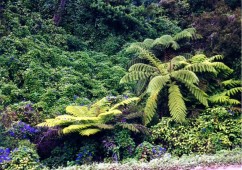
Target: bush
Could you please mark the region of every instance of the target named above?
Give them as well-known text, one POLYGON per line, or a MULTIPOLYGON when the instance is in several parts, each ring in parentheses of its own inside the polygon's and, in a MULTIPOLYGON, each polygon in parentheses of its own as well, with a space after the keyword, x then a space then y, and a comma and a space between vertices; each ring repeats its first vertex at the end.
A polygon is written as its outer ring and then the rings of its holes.
POLYGON ((156 143, 161 144, 167 148, 169 153, 170 152, 177 155, 190 154, 195 152, 202 153, 214 153, 219 150, 224 149, 230 149, 240 145, 241 143, 241 132, 240 127, 241 121, 240 112, 236 111, 232 111, 223 107, 217 107, 213 108, 210 108, 206 110, 197 117, 197 119, 191 118, 188 119, 186 124, 178 124, 174 122, 171 118, 163 118, 160 123, 156 125, 151 128, 152 132, 152 140, 156 143))

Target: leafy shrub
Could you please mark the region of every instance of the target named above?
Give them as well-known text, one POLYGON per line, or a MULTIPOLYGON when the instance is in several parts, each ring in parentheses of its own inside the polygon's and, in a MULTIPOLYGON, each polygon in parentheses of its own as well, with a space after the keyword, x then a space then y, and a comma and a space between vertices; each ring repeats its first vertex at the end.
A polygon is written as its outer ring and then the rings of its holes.
POLYGON ((18 169, 29 169, 38 170, 43 169, 39 161, 39 157, 35 149, 34 150, 34 146, 27 141, 22 141, 19 145, 19 147, 14 149, 15 150, 11 151, 10 158, 11 156, 11 161, 7 162, 6 165, 5 169, 7 170, 18 169))
POLYGON ((217 107, 213 108, 210 108, 205 111, 195 119, 189 118, 186 123, 182 124, 176 124, 173 119, 167 118, 163 118, 160 123, 152 127, 152 139, 157 143, 162 144, 169 150, 167 151, 177 155, 190 154, 195 152, 204 153, 214 153, 219 150, 224 149, 230 149, 240 145, 241 141, 240 128, 241 120, 239 111, 234 111, 228 110, 223 107, 217 107))
POLYGON ((105 161, 113 161, 118 162, 116 161, 124 160, 128 158, 130 158, 134 156, 135 143, 132 137, 131 136, 130 131, 129 131, 126 129, 117 128, 115 131, 114 135, 110 137, 111 136, 104 138, 106 139, 102 140, 104 151, 106 152, 106 156, 107 156, 105 161))
POLYGON ((95 143, 90 143, 81 147, 80 148, 79 153, 78 151, 77 157, 75 162, 78 164, 91 164, 95 155, 97 152, 97 147, 95 143))
POLYGON ((144 142, 138 145, 135 151, 136 155, 136 157, 138 160, 145 161, 150 161, 150 160, 162 157, 163 155, 166 151, 166 149, 161 146, 157 145, 153 145, 150 143, 146 141, 144 141, 144 142))

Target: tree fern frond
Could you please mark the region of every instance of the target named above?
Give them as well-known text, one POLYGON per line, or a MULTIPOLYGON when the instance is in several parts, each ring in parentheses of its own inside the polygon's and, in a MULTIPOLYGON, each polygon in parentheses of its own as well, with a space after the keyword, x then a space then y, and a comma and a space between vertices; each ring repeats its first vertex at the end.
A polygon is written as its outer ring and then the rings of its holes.
POLYGON ((130 119, 134 119, 139 117, 143 117, 144 114, 141 112, 134 112, 136 113, 131 113, 123 117, 129 120, 130 119))
POLYGON ((111 116, 112 117, 123 113, 119 110, 115 109, 99 114, 98 117, 99 118, 104 119, 111 116))
POLYGON ((213 56, 207 59, 210 63, 211 62, 215 60, 220 60, 224 58, 222 55, 216 55, 214 56, 213 56))
POLYGON ((178 86, 174 84, 172 84, 169 89, 169 97, 168 104, 170 112, 170 113, 175 120, 179 122, 181 122, 185 121, 186 113, 186 109, 187 111, 181 92, 180 94, 180 90, 178 86))
POLYGON ((75 116, 84 116, 85 115, 86 116, 88 112, 88 107, 86 106, 67 106, 66 108, 66 112, 71 114, 75 116))
POLYGON ((146 39, 143 41, 143 45, 148 49, 152 48, 152 45, 154 41, 153 39, 146 38, 148 39, 146 39))
POLYGON ((113 125, 103 124, 96 124, 95 127, 97 127, 101 129, 114 129, 114 126, 113 125))
POLYGON ((240 104, 240 101, 239 101, 235 99, 230 99, 230 97, 223 94, 217 94, 209 97, 209 101, 212 103, 219 104, 226 104, 233 105, 240 104))
POLYGON ((195 97, 197 99, 205 106, 208 107, 208 103, 207 98, 208 100, 208 95, 203 91, 193 84, 189 83, 185 83, 185 85, 189 90, 195 97))
POLYGON ((93 125, 94 124, 81 124, 79 125, 71 125, 67 127, 66 127, 62 130, 63 134, 73 133, 76 132, 80 132, 80 130, 84 129, 93 125))
POLYGON ((37 125, 37 126, 42 127, 47 126, 48 127, 63 126, 72 124, 74 122, 71 120, 62 120, 50 119, 46 119, 45 122, 43 122, 37 125))
POLYGON ((155 91, 157 92, 152 92, 146 102, 146 105, 144 111, 144 124, 147 125, 152 119, 156 112, 157 105, 157 101, 159 93, 159 91, 155 91))
POLYGON ((156 72, 159 70, 157 68, 149 65, 148 64, 138 63, 139 64, 135 64, 130 67, 128 71, 130 72, 135 71, 150 72, 156 72))
POLYGON ((153 93, 151 92, 155 91, 159 93, 159 92, 166 84, 170 79, 170 76, 168 75, 164 75, 166 76, 157 76, 152 79, 149 84, 147 89, 147 93, 153 93))
POLYGON ((141 99, 138 97, 131 97, 133 98, 129 98, 124 100, 123 101, 116 104, 111 108, 110 109, 111 112, 113 110, 116 109, 121 106, 130 104, 130 103, 139 101, 141 99))
POLYGON ((196 63, 185 66, 184 69, 189 70, 195 72, 211 72, 215 74, 217 74, 217 72, 213 66, 209 63, 205 62, 201 62, 203 63, 196 63))
POLYGON ((229 96, 234 95, 240 92, 240 96, 241 95, 242 89, 242 87, 236 87, 231 89, 230 89, 225 92, 225 95, 229 96))
POLYGON ((126 123, 117 123, 117 125, 123 128, 129 129, 131 131, 136 132, 140 132, 135 126, 134 124, 126 123))
POLYGON ((145 90, 147 86, 149 81, 147 80, 139 80, 136 85, 135 88, 135 92, 137 96, 140 96, 145 90))
POLYGON ((223 70, 226 75, 228 75, 232 73, 234 71, 228 67, 228 66, 221 62, 212 62, 211 65, 216 69, 223 70))
POLYGON ((201 35, 196 33, 196 29, 194 28, 189 28, 185 29, 179 33, 177 34, 181 34, 176 37, 176 34, 174 38, 176 40, 178 40, 186 38, 194 40, 192 39, 201 39, 202 37, 201 35))
POLYGON ((126 83, 139 80, 145 79, 149 78, 152 74, 153 73, 138 71, 133 71, 129 73, 128 73, 123 77, 122 78, 120 81, 120 83, 126 83))
POLYGON ((134 58, 128 63, 127 68, 129 68, 133 65, 139 63, 145 63, 147 60, 139 58, 140 57, 136 57, 134 58))
POLYGON ((235 80, 231 79, 229 80, 223 81, 222 84, 223 85, 226 87, 229 86, 230 87, 241 86, 241 81, 239 80, 235 80))
POLYGON ((168 35, 164 35, 159 38, 155 39, 152 45, 152 47, 154 47, 160 45, 165 47, 166 48, 171 47, 175 50, 176 50, 180 47, 178 43, 174 40, 172 36, 168 35))
POLYGON ((181 80, 182 82, 184 81, 196 84, 198 84, 199 80, 195 73, 189 70, 177 70, 179 71, 175 71, 171 73, 171 77, 173 77, 173 78, 181 80))
POLYGON ((93 129, 85 129, 80 131, 79 134, 83 136, 88 136, 93 135, 101 131, 102 130, 95 128, 91 128, 93 129))

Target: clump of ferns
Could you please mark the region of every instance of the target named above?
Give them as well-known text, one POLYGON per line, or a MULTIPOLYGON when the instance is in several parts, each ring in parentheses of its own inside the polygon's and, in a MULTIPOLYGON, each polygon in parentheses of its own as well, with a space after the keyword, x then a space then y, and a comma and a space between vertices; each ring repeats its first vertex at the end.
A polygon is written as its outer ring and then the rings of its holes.
POLYGON ((87 136, 95 134, 99 132, 104 129, 114 129, 115 126, 120 126, 131 130, 135 132, 140 132, 145 131, 146 128, 141 125, 133 123, 129 123, 123 120, 128 120, 136 118, 141 116, 141 113, 137 113, 123 114, 123 110, 129 105, 140 100, 138 97, 133 97, 129 98, 125 97, 122 101, 118 101, 116 97, 112 96, 108 96, 103 98, 100 100, 89 106, 67 106, 66 109, 67 114, 58 116, 53 119, 46 119, 45 122, 38 124, 38 126, 44 126, 53 127, 58 126, 62 128, 61 132, 64 134, 75 133, 79 133, 80 135, 87 136), (119 122, 115 122, 114 120, 120 120, 119 122))

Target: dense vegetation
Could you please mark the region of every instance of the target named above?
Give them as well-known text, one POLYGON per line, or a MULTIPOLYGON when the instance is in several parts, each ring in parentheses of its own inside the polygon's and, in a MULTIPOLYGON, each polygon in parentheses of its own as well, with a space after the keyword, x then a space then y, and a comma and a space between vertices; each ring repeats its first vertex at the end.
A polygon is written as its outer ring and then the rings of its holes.
MULTIPOLYGON (((240 1, 234 0, 209 1, 187 0, 50 0, 2 0, 0 4, 0 169, 47 169, 62 166, 76 168, 96 168, 86 165, 95 162, 105 162, 110 164, 101 164, 103 169, 123 169, 129 165, 134 169, 149 166, 175 169, 180 165, 168 166, 173 161, 181 160, 181 166, 188 168, 200 164, 200 156, 197 164, 184 163, 186 155, 201 154, 219 154, 214 156, 214 162, 205 162, 209 164, 226 163, 241 164, 241 111, 240 95, 242 91, 240 76, 241 64, 241 36, 240 1), (234 154, 235 161, 220 159, 224 154, 234 154), (123 165, 111 164, 115 162, 122 162, 123 165), (144 164, 138 162, 149 162, 144 164)), ((201 158, 210 159, 208 155, 201 158)))

